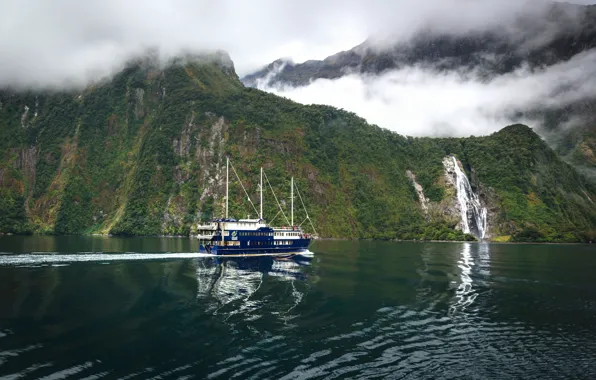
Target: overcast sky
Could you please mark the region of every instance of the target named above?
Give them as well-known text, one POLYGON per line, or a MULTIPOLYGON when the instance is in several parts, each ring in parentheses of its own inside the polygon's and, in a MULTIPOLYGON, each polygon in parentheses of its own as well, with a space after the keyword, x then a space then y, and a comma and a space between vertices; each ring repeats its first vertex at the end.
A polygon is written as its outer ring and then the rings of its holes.
MULTIPOLYGON (((546 0, 326 0, 166 0, 99 0, 95 1, 63 0, 0 0, 0 85, 60 86, 66 79, 80 83, 118 69, 124 60, 148 47, 157 47, 166 55, 176 54, 182 48, 199 49, 223 49, 229 52, 240 75, 246 74, 280 57, 288 57, 299 63, 307 59, 320 59, 339 51, 349 49, 374 33, 389 33, 398 38, 406 37, 418 28, 429 24, 448 30, 465 30, 499 23, 515 14, 540 7, 546 0)), ((592 3, 595 1, 582 0, 577 2, 592 3)))

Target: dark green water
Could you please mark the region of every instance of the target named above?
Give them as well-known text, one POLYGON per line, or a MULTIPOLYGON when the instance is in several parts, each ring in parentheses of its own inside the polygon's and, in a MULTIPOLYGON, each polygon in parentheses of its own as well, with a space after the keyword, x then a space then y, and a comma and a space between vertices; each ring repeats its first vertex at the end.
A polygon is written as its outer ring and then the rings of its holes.
POLYGON ((311 260, 223 260, 191 254, 199 248, 194 240, 174 238, 0 237, 0 378, 17 379, 57 378, 180 379, 193 378, 226 379, 394 378, 399 379, 596 379, 596 246, 452 244, 317 241, 311 250, 315 253, 311 260))

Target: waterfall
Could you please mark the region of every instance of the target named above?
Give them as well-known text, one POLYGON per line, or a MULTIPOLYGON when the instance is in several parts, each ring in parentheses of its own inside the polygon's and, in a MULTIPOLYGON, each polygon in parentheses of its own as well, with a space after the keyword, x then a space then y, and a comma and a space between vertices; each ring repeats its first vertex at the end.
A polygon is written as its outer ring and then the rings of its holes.
POLYGON ((474 192, 466 175, 460 168, 456 158, 451 156, 454 165, 455 175, 455 182, 460 209, 462 224, 462 229, 464 233, 469 233, 474 234, 478 239, 483 239, 485 236, 487 225, 487 209, 481 205, 478 195, 474 192))

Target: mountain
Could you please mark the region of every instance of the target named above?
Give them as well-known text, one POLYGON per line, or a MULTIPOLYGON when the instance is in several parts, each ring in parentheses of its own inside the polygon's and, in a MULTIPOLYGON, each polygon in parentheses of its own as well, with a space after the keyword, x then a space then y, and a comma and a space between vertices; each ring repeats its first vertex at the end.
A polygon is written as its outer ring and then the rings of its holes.
POLYGON ((285 59, 279 59, 258 71, 242 78, 243 84, 253 87, 264 81, 272 85, 304 86, 317 79, 335 79, 350 73, 377 75, 389 70, 415 65, 420 65, 440 71, 458 70, 463 71, 478 70, 486 77, 511 72, 524 66, 535 68, 549 66, 568 60, 576 55, 596 47, 596 6, 582 6, 564 3, 555 3, 544 12, 538 12, 533 16, 521 16, 501 28, 457 34, 448 33, 429 28, 418 31, 410 40, 391 43, 389 38, 371 38, 359 45, 347 51, 340 52, 322 60, 311 60, 297 64, 285 59))
MULTIPOLYGON (((223 207, 225 156, 229 156, 253 202, 257 204, 257 182, 261 165, 281 202, 287 210, 290 176, 294 176, 308 211, 321 237, 466 240, 482 237, 503 241, 587 241, 596 237, 596 187, 561 158, 529 127, 515 124, 487 137, 433 139, 405 137, 369 124, 354 114, 327 106, 305 106, 242 84, 227 54, 220 52, 211 54, 187 55, 162 65, 148 57, 135 60, 113 78, 78 91, 19 91, 12 89, 0 90, 0 231, 4 233, 24 233, 149 235, 193 233, 197 222, 222 215, 223 207)), ((229 213, 243 218, 253 210, 232 174, 229 213)), ((271 193, 265 192, 265 217, 270 220, 278 211, 271 193)), ((300 222, 306 217, 300 206, 294 218, 300 222)), ((279 215, 273 224, 287 224, 279 215)))

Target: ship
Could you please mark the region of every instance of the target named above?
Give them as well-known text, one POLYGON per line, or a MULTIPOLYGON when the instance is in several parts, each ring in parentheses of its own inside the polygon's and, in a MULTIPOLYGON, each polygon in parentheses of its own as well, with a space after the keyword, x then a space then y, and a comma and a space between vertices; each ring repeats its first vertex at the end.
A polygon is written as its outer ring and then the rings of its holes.
MULTIPOLYGON (((257 218, 238 219, 229 217, 229 169, 231 164, 229 158, 226 158, 226 184, 225 207, 225 217, 214 219, 209 223, 197 226, 197 237, 200 241, 200 252, 216 255, 241 256, 286 256, 310 254, 309 247, 313 239, 317 237, 316 232, 298 189, 294 183, 294 177, 291 178, 290 193, 291 213, 288 220, 274 193, 280 212, 289 224, 276 227, 269 225, 263 217, 263 168, 260 169, 260 210, 257 218), (294 191, 295 187, 305 212, 306 218, 299 226, 294 223, 294 191), (303 230, 302 224, 308 220, 315 234, 309 234, 303 230)), ((254 206, 243 185, 242 187, 250 203, 254 206)), ((232 165, 235 174, 238 175, 232 165)))

